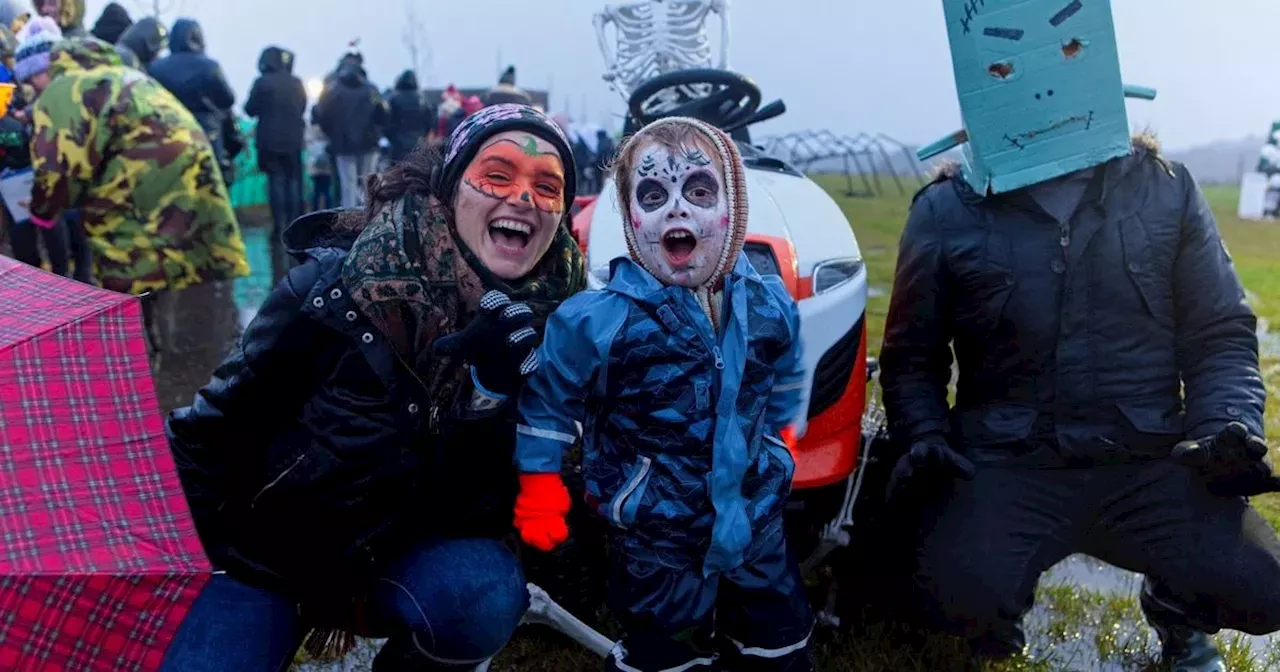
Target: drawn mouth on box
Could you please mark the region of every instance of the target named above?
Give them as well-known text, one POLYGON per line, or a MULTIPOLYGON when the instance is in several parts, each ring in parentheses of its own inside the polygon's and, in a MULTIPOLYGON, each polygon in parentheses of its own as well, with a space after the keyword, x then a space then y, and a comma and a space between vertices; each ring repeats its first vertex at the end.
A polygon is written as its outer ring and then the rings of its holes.
POLYGON ((1061 120, 1041 129, 1026 132, 1013 136, 1007 134, 1003 136, 1008 143, 1019 150, 1026 149, 1026 146, 1036 139, 1056 131, 1079 124, 1084 124, 1084 130, 1090 130, 1094 114, 1091 109, 1087 115, 1077 115, 1061 120))

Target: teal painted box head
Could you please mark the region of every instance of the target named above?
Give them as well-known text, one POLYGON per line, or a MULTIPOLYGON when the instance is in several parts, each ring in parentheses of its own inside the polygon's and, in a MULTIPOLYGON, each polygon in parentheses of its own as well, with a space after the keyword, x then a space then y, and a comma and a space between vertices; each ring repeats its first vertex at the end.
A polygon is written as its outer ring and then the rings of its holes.
POLYGON ((1154 99, 1155 91, 1122 84, 1110 0, 943 0, 964 129, 917 152, 922 161, 963 143, 965 156, 964 177, 979 194, 1003 193, 1106 162, 1131 151, 1125 96, 1154 99))

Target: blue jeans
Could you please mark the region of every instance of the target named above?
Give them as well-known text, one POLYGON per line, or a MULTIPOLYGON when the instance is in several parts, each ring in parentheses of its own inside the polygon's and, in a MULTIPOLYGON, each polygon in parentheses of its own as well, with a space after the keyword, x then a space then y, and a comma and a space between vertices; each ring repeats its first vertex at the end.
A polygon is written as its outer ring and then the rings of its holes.
MULTIPOLYGON (((450 539, 427 541, 390 564, 370 588, 369 619, 376 630, 390 638, 374 662, 373 672, 420 670, 470 670, 495 655, 510 640, 529 603, 523 573, 514 555, 498 541, 487 539, 450 539)), ((161 669, 166 672, 281 672, 288 669, 309 627, 299 615, 299 605, 285 596, 244 584, 225 574, 215 575, 200 594, 168 650, 161 669)))

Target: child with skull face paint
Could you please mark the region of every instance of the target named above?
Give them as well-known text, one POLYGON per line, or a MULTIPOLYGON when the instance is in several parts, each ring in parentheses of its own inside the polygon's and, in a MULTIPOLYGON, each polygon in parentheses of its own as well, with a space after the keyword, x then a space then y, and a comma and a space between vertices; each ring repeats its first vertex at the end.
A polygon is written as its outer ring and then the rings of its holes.
POLYGON ((746 232, 747 204, 743 163, 731 139, 721 131, 694 119, 668 118, 644 127, 621 148, 615 174, 630 256, 613 260, 609 286, 568 299, 549 319, 539 356, 543 363, 521 395, 516 455, 522 485, 514 520, 525 542, 548 551, 566 539, 570 498, 559 477, 562 451, 577 439, 576 422, 584 426, 583 462, 587 502, 612 525, 609 605, 627 632, 606 661, 608 670, 812 670, 808 642, 813 620, 796 565, 787 553, 781 513, 790 490, 795 465, 784 435, 799 406, 802 381, 797 305, 776 277, 761 277, 741 252, 746 232))

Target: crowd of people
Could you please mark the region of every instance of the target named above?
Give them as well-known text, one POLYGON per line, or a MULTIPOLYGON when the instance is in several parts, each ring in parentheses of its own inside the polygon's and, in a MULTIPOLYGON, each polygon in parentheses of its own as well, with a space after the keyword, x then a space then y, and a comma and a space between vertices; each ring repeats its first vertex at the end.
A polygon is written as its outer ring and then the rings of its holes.
MULTIPOLYGON (((272 244, 273 275, 277 281, 289 267, 282 240, 284 228, 310 209, 363 206, 363 185, 369 174, 404 158, 424 138, 437 146, 468 117, 486 106, 503 103, 532 104, 531 96, 516 85, 516 69, 511 65, 500 75, 498 83, 483 95, 464 95, 450 84, 436 101, 428 100, 413 69, 402 72, 390 90, 380 91, 370 80, 355 41, 327 77, 319 101, 310 101, 302 80, 293 71, 294 53, 276 45, 263 49, 258 64, 260 74, 243 105, 244 115, 257 121, 253 134, 258 169, 266 176, 273 229, 272 244), (303 202, 308 179, 312 195, 310 203, 303 202)), ((236 178, 236 159, 246 145, 235 109, 237 98, 217 61, 206 53, 204 33, 197 21, 181 17, 167 28, 151 16, 133 21, 126 8, 115 2, 108 4, 90 31, 83 28, 83 1, 59 0, 40 1, 34 13, 20 0, 8 0, 0 5, 0 39, 18 92, 0 128, 10 123, 8 153, 18 161, 9 167, 24 168, 25 149, 32 135, 28 109, 35 99, 30 64, 47 62, 52 45, 63 38, 90 37, 113 46, 119 65, 143 72, 160 84, 196 121, 215 158, 222 184, 229 188, 236 178), (24 57, 29 67, 18 71, 24 57), (49 20, 31 23, 32 16, 49 20)), ((75 208, 69 208, 47 228, 24 218, 4 227, 17 259, 36 265, 47 263, 53 272, 92 283, 93 259, 75 208)), ((614 139, 598 125, 575 130, 562 114, 555 119, 570 131, 583 194, 599 192, 604 166, 613 153, 614 139)))
MULTIPOLYGON (((247 273, 244 249, 227 195, 236 178, 236 160, 247 144, 236 113, 237 97, 216 59, 207 54, 203 28, 193 19, 179 18, 168 28, 150 16, 134 21, 124 6, 110 2, 90 30, 85 30, 83 0, 41 0, 31 9, 21 0, 0 1, 0 82, 12 84, 16 92, 0 125, 0 152, 8 169, 35 173, 31 203, 6 203, 0 241, 7 239, 16 259, 81 281, 154 297, 205 279, 230 279, 247 273), (111 123, 118 110, 92 109, 68 98, 79 75, 89 68, 109 68, 119 89, 175 111, 162 120, 133 118, 124 126, 111 123), (173 220, 174 203, 188 200, 218 212, 210 222, 203 215, 181 224, 182 231, 161 227, 170 242, 193 239, 187 227, 207 227, 217 247, 202 260, 163 261, 158 245, 135 250, 129 241, 142 229, 173 220), (174 171, 155 171, 158 159, 135 140, 132 148, 113 147, 141 123, 154 138, 185 144, 180 161, 194 161, 211 174, 211 180, 193 186, 174 171), (60 139, 51 119, 38 120, 37 107, 94 120, 86 134, 60 139), (101 170, 108 164, 137 179, 124 191, 101 170), (137 196, 142 182, 158 185, 137 196), (54 47, 70 37, 79 39, 59 50, 54 47), (79 158, 83 165, 66 165, 69 156, 79 158), (204 152, 211 154, 213 166, 204 165, 204 152), (86 213, 83 202, 96 204, 86 213)), ((451 84, 436 101, 428 100, 413 69, 404 71, 390 90, 380 91, 369 79, 355 42, 326 78, 318 101, 310 101, 304 84, 294 72, 294 53, 279 46, 267 46, 258 60, 259 75, 243 105, 244 115, 258 121, 252 135, 259 171, 265 175, 272 222, 272 274, 279 281, 291 264, 282 239, 285 228, 308 210, 363 206, 364 183, 372 172, 404 158, 423 138, 437 146, 467 118, 488 105, 531 102, 530 95, 516 86, 514 66, 508 67, 488 93, 465 97, 451 84), (308 178, 312 193, 311 203, 303 203, 308 178)), ((588 135, 572 134, 585 193, 599 189, 603 162, 612 154, 612 139, 593 127, 588 135)))

